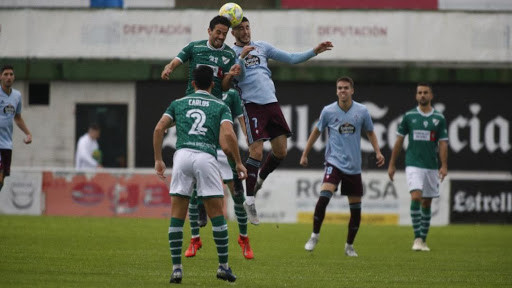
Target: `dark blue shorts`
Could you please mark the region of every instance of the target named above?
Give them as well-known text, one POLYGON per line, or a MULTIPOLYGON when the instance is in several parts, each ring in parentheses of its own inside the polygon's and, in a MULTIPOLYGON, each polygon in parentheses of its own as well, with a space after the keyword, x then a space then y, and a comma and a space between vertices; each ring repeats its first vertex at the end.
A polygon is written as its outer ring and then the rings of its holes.
POLYGON ((8 176, 10 175, 10 171, 12 155, 12 150, 8 149, 0 149, 0 171, 2 171, 4 176, 8 176))
POLYGON ((327 162, 325 165, 325 175, 324 173, 323 183, 330 183, 337 186, 341 183, 340 191, 341 195, 361 197, 363 196, 363 188, 361 174, 346 174, 334 166, 327 162))
POLYGON ((248 142, 251 144, 259 140, 271 140, 279 136, 284 135, 288 137, 292 135, 291 131, 281 110, 280 105, 276 102, 262 105, 252 103, 244 103, 244 114, 247 131, 248 142))

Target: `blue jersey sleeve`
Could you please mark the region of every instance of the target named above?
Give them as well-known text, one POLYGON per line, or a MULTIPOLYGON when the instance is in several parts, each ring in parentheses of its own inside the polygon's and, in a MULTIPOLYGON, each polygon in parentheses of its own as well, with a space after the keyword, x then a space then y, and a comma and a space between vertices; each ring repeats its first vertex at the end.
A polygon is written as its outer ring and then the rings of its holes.
POLYGON ((296 64, 304 62, 316 55, 312 49, 308 51, 299 53, 290 53, 279 49, 266 42, 262 42, 266 50, 268 58, 278 61, 290 64, 296 64))
POLYGON ((327 114, 325 108, 321 112, 319 120, 316 126, 320 132, 324 132, 322 131, 327 127, 328 123, 328 120, 326 114, 327 114))
POLYGON ((364 128, 367 132, 372 131, 374 130, 373 123, 373 122, 370 115, 368 110, 366 108, 364 111, 364 128))
POLYGON ((22 110, 22 102, 21 93, 20 96, 19 100, 17 104, 16 110, 16 114, 21 114, 22 110))

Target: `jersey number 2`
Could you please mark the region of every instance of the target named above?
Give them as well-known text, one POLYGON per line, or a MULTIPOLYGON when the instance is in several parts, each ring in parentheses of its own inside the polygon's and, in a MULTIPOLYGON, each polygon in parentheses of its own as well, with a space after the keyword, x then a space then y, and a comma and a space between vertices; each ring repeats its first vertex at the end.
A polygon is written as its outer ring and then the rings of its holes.
POLYGON ((192 118, 194 119, 194 123, 193 123, 191 128, 188 133, 188 134, 197 135, 205 135, 207 130, 207 128, 203 127, 206 121, 206 115, 202 110, 196 109, 192 109, 187 111, 186 117, 192 118))

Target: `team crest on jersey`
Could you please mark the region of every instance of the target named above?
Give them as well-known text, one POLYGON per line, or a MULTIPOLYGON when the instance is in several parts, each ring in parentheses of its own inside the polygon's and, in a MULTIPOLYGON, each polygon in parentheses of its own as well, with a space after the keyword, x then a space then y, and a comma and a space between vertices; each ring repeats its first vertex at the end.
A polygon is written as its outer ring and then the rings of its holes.
POLYGON ((6 106, 5 106, 3 110, 4 114, 10 114, 14 115, 15 113, 15 107, 13 105, 9 104, 6 106))
POLYGON ((433 119, 433 121, 432 121, 435 126, 437 126, 439 124, 439 120, 437 119, 433 119))
POLYGON ((355 126, 349 123, 343 123, 345 124, 341 124, 338 128, 339 133, 342 134, 354 134, 356 129, 355 130, 355 126))
POLYGON ((247 68, 253 67, 254 66, 258 66, 260 63, 260 58, 257 56, 249 54, 244 60, 244 63, 247 68))
POLYGON ((230 59, 223 56, 222 57, 222 61, 224 64, 228 64, 230 60, 230 59))
POLYGON ((428 121, 425 120, 423 123, 424 127, 426 128, 428 125, 428 121))

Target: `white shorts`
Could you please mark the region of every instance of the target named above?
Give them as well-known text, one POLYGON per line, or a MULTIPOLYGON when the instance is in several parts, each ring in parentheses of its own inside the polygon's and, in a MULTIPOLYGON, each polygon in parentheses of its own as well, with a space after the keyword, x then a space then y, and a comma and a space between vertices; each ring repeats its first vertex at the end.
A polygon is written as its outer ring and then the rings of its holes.
POLYGON ((438 170, 428 169, 409 166, 405 169, 409 192, 414 190, 418 190, 422 191, 422 198, 437 198, 440 196, 439 191, 439 185, 440 183, 438 175, 438 170))
POLYGON ((217 160, 213 155, 200 151, 184 148, 186 149, 180 149, 175 152, 173 158, 173 163, 172 178, 170 186, 170 195, 174 196, 178 195, 188 197, 192 195, 194 184, 197 186, 197 194, 198 198, 209 197, 224 197, 224 192, 217 160))
POLYGON ((219 163, 219 167, 222 179, 226 182, 228 181, 232 181, 233 179, 233 173, 229 164, 227 157, 224 152, 220 149, 218 150, 217 151, 217 160, 219 163))

